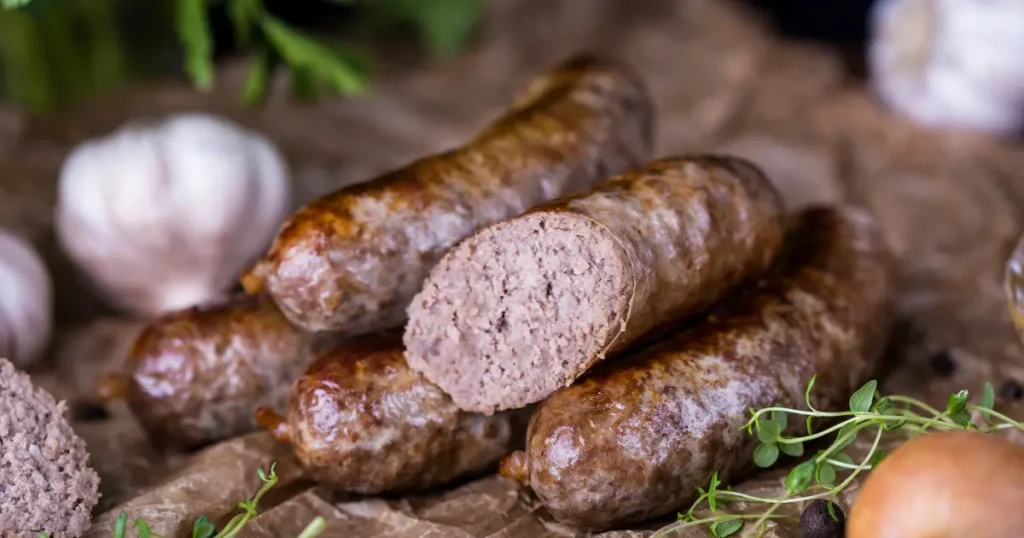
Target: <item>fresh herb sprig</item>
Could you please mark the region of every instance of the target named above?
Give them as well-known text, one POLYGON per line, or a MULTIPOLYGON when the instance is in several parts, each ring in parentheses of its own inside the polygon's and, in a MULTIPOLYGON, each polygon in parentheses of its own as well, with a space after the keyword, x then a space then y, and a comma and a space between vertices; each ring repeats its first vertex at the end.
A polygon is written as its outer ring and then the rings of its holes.
POLYGON ((968 403, 968 390, 962 390, 950 396, 943 412, 911 396, 879 395, 876 380, 869 381, 852 395, 849 401, 849 411, 827 412, 815 409, 810 397, 815 381, 812 377, 805 391, 806 410, 774 406, 751 412, 751 419, 741 428, 758 439, 753 458, 756 465, 765 468, 773 466, 782 454, 797 457, 804 456, 805 445, 834 435, 832 443, 792 469, 785 479, 785 493, 775 498, 760 497, 723 488, 718 473, 714 473, 707 489, 698 486, 698 498, 686 512, 678 515, 678 521, 657 531, 651 538, 663 538, 684 527, 704 525, 718 538, 735 535, 752 521, 745 535, 763 536, 769 520, 798 518, 775 513, 782 505, 822 499, 827 500, 830 515, 837 520, 832 501, 861 474, 876 467, 886 454, 879 448, 883 435, 898 430, 904 434, 917 435, 931 431, 973 430, 987 433, 1008 429, 1024 430, 1024 424, 993 410, 995 395, 992 384, 986 383, 978 404, 968 403), (872 442, 866 454, 857 462, 844 451, 865 430, 872 436, 872 442), (726 504, 735 501, 765 505, 764 512, 753 514, 732 514, 723 509, 726 504), (807 435, 785 436, 791 415, 805 417, 807 435), (813 429, 814 418, 826 420, 834 424, 819 431, 813 429), (711 511, 710 517, 699 517, 694 513, 705 507, 711 511), (972 413, 977 413, 982 420, 972 421, 972 413))
MULTIPOLYGON (((258 514, 258 504, 264 495, 280 481, 275 471, 276 462, 271 465, 268 475, 261 467, 257 471, 263 485, 252 498, 241 502, 237 506, 243 511, 234 516, 221 531, 217 532, 215 527, 204 514, 193 523, 192 538, 231 538, 236 536, 248 522, 258 514)), ((299 534, 298 538, 314 538, 323 532, 326 526, 326 521, 322 516, 318 516, 299 534)), ((133 525, 139 538, 168 538, 152 531, 144 520, 140 518, 134 520, 133 525)), ((121 512, 115 524, 114 538, 127 538, 128 514, 121 512)), ((45 532, 41 532, 38 538, 49 538, 45 532)))

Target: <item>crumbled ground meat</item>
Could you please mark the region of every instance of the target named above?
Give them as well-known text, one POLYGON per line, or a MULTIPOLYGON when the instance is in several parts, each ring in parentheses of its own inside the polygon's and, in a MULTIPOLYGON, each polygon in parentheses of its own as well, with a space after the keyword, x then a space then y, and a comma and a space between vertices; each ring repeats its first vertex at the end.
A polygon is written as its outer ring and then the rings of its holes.
POLYGON ((46 391, 33 385, 28 375, 19 371, 8 360, 0 359, 0 536, 35 537, 42 531, 55 538, 75 538, 81 536, 90 525, 92 508, 98 503, 99 476, 88 464, 88 455, 84 441, 74 433, 65 417, 65 402, 59 403, 46 391))

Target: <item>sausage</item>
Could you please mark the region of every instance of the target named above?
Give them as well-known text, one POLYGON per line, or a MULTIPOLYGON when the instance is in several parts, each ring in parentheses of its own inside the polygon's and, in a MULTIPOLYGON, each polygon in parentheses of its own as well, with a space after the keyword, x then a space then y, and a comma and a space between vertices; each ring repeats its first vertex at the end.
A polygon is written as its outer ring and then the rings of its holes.
POLYGON ((517 408, 538 401, 574 381, 590 367, 676 319, 706 310, 741 284, 766 272, 780 250, 784 237, 782 200, 764 175, 752 163, 734 158, 707 155, 664 159, 601 183, 589 192, 568 197, 479 231, 450 251, 435 268, 411 305, 405 339, 410 366, 449 393, 461 409, 481 412, 517 408))
MULTIPOLYGON (((602 364, 575 385, 558 392, 538 406, 529 426, 526 452, 517 452, 502 462, 502 474, 529 485, 555 519, 570 525, 593 529, 605 529, 672 513, 692 503, 697 486, 706 486, 715 470, 726 484, 748 471, 757 439, 739 428, 749 419, 748 409, 776 405, 802 406, 805 385, 817 374, 811 403, 822 410, 843 408, 849 395, 873 374, 884 346, 891 316, 892 262, 876 225, 867 213, 859 209, 814 207, 797 214, 786 263, 759 287, 725 305, 704 322, 620 360, 602 364)), ((794 433, 803 426, 800 420, 790 426, 794 433)))
POLYGON ((130 409, 154 442, 182 449, 191 449, 260 429, 252 417, 252 408, 262 405, 284 409, 292 383, 315 358, 314 338, 291 325, 270 300, 242 295, 218 305, 194 307, 165 315, 153 321, 140 333, 129 354, 126 375, 108 377, 100 385, 101 400, 125 396, 130 409))
POLYGON ((570 192, 584 190, 597 181, 650 159, 653 142, 653 109, 643 83, 626 67, 607 61, 578 56, 529 84, 510 111, 459 149, 427 157, 368 182, 337 191, 307 205, 287 220, 268 253, 242 279, 247 292, 258 293, 266 289, 291 322, 312 332, 338 332, 354 335, 403 325, 407 305, 441 255, 456 242, 482 226, 521 213, 532 206, 570 192))
POLYGON ((335 490, 367 494, 422 490, 449 482, 455 478, 496 466, 501 457, 522 446, 528 417, 523 410, 489 416, 460 411, 442 391, 408 368, 405 362, 400 333, 391 332, 360 337, 339 346, 321 356, 294 385, 288 416, 283 417, 268 409, 257 409, 257 419, 282 442, 290 442, 297 457, 311 478, 335 490))

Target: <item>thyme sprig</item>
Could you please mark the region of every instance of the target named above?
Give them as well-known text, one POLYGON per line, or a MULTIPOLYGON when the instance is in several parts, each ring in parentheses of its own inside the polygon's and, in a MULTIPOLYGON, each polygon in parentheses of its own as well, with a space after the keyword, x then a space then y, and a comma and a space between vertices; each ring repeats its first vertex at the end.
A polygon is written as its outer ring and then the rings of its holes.
POLYGON ((806 410, 789 408, 778 405, 751 411, 751 419, 741 428, 759 440, 752 459, 758 467, 766 468, 774 465, 782 454, 795 457, 802 457, 808 444, 834 435, 832 443, 809 458, 793 467, 786 477, 784 493, 776 497, 761 497, 723 488, 717 472, 713 474, 708 489, 698 487, 698 497, 688 510, 678 515, 678 521, 658 530, 651 538, 663 538, 682 528, 703 525, 717 538, 735 535, 746 527, 745 536, 762 536, 767 529, 769 520, 798 519, 791 516, 776 513, 782 505, 827 499, 830 516, 837 519, 832 501, 860 475, 876 467, 886 454, 879 447, 883 436, 898 430, 904 434, 917 435, 931 431, 971 430, 988 433, 1008 429, 1024 430, 1024 424, 993 410, 995 395, 992 383, 986 383, 978 404, 968 403, 968 390, 962 390, 950 395, 944 410, 939 410, 918 399, 899 395, 880 395, 877 381, 869 381, 851 396, 848 411, 836 412, 820 411, 813 406, 810 395, 816 380, 812 377, 805 391, 806 410), (870 449, 856 462, 845 450, 865 431, 872 437, 870 449), (729 513, 724 506, 735 501, 765 505, 764 511, 754 514, 729 513), (790 416, 805 417, 806 435, 787 436, 790 416), (833 425, 815 432, 813 422, 815 418, 828 420, 833 425), (698 517, 695 512, 705 507, 711 511, 710 517, 698 517), (975 413, 980 420, 972 420, 975 413))
MULTIPOLYGON (((275 471, 276 462, 271 465, 268 474, 261 467, 257 471, 262 483, 261 487, 253 497, 238 504, 242 512, 234 516, 221 531, 217 532, 216 528, 206 515, 202 515, 193 523, 192 538, 234 538, 249 521, 258 515, 258 505, 263 496, 280 481, 275 471)), ((318 516, 299 534, 298 538, 314 538, 323 532, 326 526, 326 521, 322 516, 318 516)), ((168 538, 151 530, 147 522, 140 517, 132 521, 138 538, 168 538)), ((128 513, 121 512, 115 524, 114 538, 126 538, 128 530, 128 513)), ((38 538, 49 538, 45 532, 41 532, 38 538)))

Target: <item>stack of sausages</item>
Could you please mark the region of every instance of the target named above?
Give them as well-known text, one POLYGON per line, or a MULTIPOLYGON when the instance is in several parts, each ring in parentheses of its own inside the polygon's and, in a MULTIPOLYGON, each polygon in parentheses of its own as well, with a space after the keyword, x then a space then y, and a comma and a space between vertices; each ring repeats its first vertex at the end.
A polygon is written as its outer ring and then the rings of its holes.
POLYGON ((724 480, 735 480, 748 470, 755 439, 739 430, 750 407, 801 404, 806 383, 816 374, 817 408, 836 408, 874 372, 888 331, 891 263, 871 215, 852 207, 818 207, 787 215, 772 182, 753 164, 730 156, 696 155, 652 160, 654 111, 644 83, 626 65, 579 56, 538 77, 520 94, 508 112, 459 149, 424 158, 366 183, 332 193, 300 209, 284 225, 267 255, 242 279, 247 295, 218 306, 179 312, 152 322, 133 349, 126 375, 106 385, 108 396, 123 395, 154 440, 182 448, 194 448, 262 427, 291 446, 312 478, 338 490, 369 494, 424 490, 494 468, 532 489, 556 519, 581 528, 607 529, 677 511, 717 471, 724 480))

